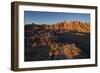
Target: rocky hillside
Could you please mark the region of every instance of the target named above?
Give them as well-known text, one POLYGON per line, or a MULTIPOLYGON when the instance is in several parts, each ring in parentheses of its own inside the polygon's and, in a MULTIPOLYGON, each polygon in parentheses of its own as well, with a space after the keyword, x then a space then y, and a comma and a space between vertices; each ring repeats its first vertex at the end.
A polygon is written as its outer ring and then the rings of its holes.
POLYGON ((39 28, 40 29, 47 30, 60 31, 64 31, 68 32, 71 31, 84 32, 90 32, 90 24, 89 23, 85 23, 78 21, 73 21, 69 22, 66 21, 62 22, 61 22, 53 24, 41 24, 43 25, 38 24, 40 25, 33 23, 29 25, 25 25, 29 27, 24 27, 29 30, 34 30, 39 28))
POLYGON ((89 58, 90 56, 90 48, 89 50, 90 46, 90 25, 89 23, 85 23, 78 21, 73 21, 69 22, 63 21, 65 22, 61 22, 53 24, 45 24, 39 25, 41 24, 36 24, 34 23, 25 25, 25 33, 24 31, 25 35, 24 34, 25 38, 25 61, 46 60, 52 60, 65 59, 82 58, 89 58))

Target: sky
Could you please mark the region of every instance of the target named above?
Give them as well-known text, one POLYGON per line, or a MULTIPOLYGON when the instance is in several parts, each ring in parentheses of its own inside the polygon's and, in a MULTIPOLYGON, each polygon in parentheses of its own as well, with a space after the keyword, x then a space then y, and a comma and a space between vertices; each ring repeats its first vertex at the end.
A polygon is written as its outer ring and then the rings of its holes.
POLYGON ((73 21, 74 19, 74 21, 78 20, 84 22, 90 23, 90 14, 76 13, 70 13, 56 12, 47 12, 33 11, 24 11, 24 24, 30 24, 34 23, 39 24, 51 24, 59 22, 68 21, 73 21))

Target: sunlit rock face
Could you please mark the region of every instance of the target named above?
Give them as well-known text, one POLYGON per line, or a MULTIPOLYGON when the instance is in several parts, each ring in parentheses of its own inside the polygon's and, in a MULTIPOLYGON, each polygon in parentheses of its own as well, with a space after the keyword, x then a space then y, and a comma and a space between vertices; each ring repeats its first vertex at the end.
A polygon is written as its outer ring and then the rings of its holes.
POLYGON ((50 47, 49 51, 50 49, 49 54, 50 57, 55 56, 53 57, 60 56, 58 57, 65 56, 67 58, 71 59, 76 57, 76 56, 80 55, 81 49, 75 46, 77 45, 73 44, 64 44, 54 43, 56 44, 51 43, 50 47))
POLYGON ((52 25, 45 26, 45 29, 56 30, 61 30, 68 31, 72 31, 85 32, 89 32, 90 31, 90 27, 89 23, 83 23, 79 21, 73 21, 69 22, 65 21, 64 22, 52 24, 52 25))
POLYGON ((67 45, 63 46, 64 55, 69 58, 73 58, 79 55, 80 55, 81 50, 79 50, 81 49, 75 46, 77 45, 73 44, 65 44, 67 45))

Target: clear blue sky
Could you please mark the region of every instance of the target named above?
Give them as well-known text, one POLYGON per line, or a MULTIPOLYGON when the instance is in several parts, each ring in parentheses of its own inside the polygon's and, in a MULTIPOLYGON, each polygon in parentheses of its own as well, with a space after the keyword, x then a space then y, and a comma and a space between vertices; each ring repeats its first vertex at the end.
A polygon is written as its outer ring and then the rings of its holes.
POLYGON ((73 21, 78 20, 83 22, 87 22, 90 23, 90 14, 76 13, 68 13, 54 12, 46 12, 32 11, 24 11, 24 23, 26 24, 30 24, 34 22, 34 23, 39 24, 52 24, 58 22, 68 21, 72 21, 75 20, 73 21))

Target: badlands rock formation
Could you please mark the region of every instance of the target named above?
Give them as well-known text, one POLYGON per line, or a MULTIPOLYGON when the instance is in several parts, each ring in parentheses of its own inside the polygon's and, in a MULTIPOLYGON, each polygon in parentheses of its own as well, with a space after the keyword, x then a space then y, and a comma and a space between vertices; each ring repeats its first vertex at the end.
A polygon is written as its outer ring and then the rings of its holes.
POLYGON ((33 23, 31 24, 26 24, 25 27, 25 44, 24 42, 25 46, 25 61, 29 61, 42 60, 50 60, 55 59, 53 60, 65 59, 82 58, 89 58, 90 56, 90 49, 89 51, 90 45, 89 46, 90 42, 90 24, 88 23, 77 21, 69 21, 71 22, 63 21, 65 22, 61 22, 53 24, 40 24, 42 25, 33 23))

